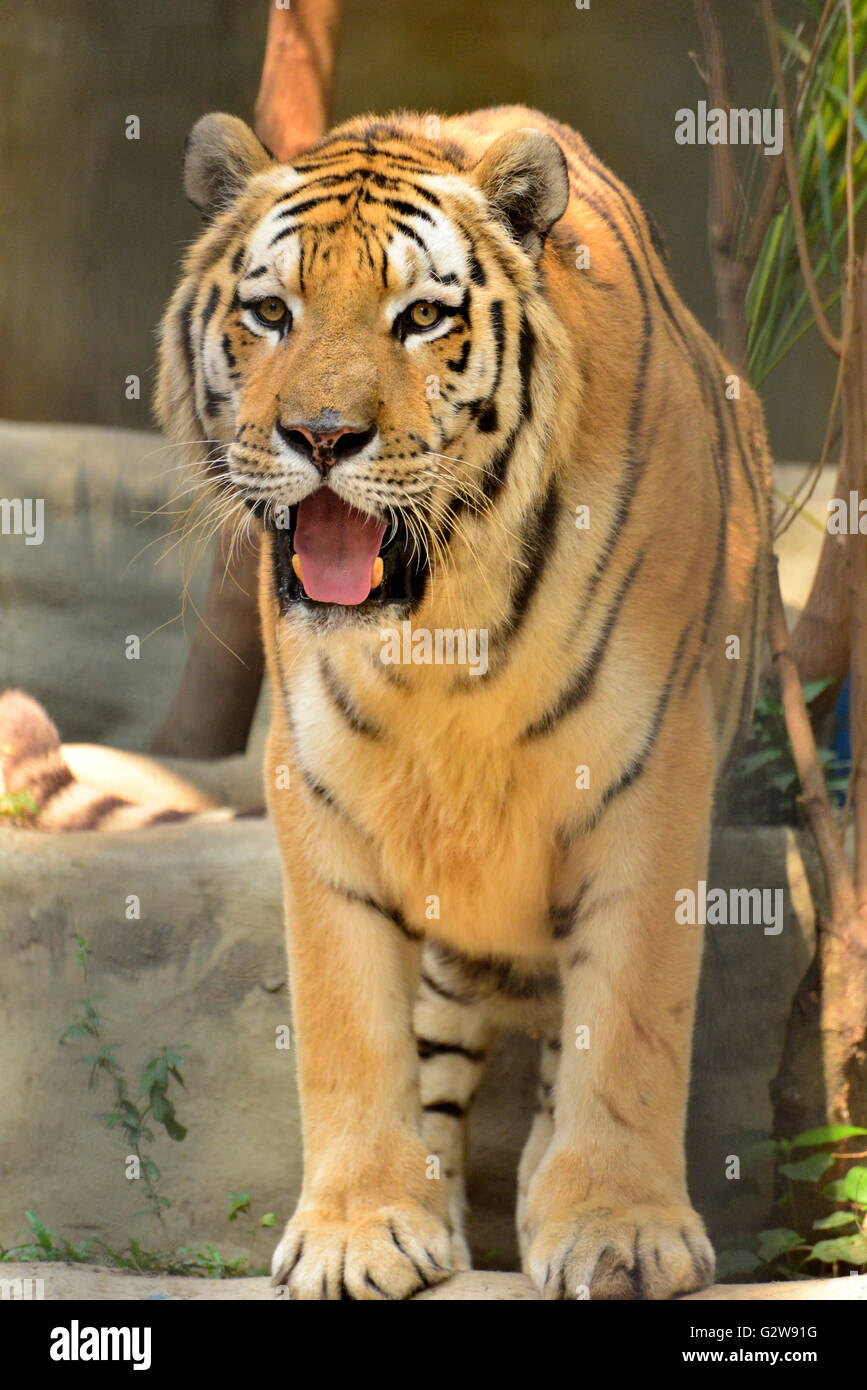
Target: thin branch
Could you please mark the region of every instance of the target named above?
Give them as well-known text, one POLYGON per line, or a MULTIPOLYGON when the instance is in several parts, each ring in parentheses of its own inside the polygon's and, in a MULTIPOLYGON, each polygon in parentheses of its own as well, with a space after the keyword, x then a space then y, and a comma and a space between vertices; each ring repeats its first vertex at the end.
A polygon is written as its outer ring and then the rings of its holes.
POLYGON ((841 356, 845 357, 852 331, 855 307, 856 228, 855 222, 853 161, 854 157, 855 56, 854 51, 854 32, 851 0, 844 0, 847 35, 847 121, 845 167, 847 214, 847 267, 848 293, 845 298, 843 317, 843 349, 841 356))
MULTIPOLYGON (((776 210, 777 198, 785 169, 783 157, 779 155, 771 158, 765 183, 742 255, 742 260, 750 274, 755 265, 771 220, 776 210)), ((799 110, 814 66, 821 41, 837 0, 826 0, 826 5, 816 32, 811 50, 801 76, 794 110, 799 110)))
POLYGON ((789 528, 808 504, 814 492, 826 463, 828 454, 832 443, 836 437, 835 423, 842 392, 845 364, 845 355, 841 355, 835 381, 822 449, 819 459, 809 472, 808 477, 798 487, 788 509, 778 518, 774 531, 774 541, 778 540, 789 528), (800 497, 806 486, 806 495, 800 497))
POLYGON ((779 582, 778 563, 775 555, 772 570, 768 635, 773 665, 777 676, 792 752, 802 791, 800 800, 813 832, 828 887, 832 919, 838 922, 847 921, 857 913, 855 887, 833 813, 797 668, 789 648, 789 636, 779 582))
POLYGON ((839 357, 843 349, 843 341, 833 331, 826 317, 810 260, 793 149, 791 125, 781 60, 779 42, 771 0, 762 0, 762 9, 777 96, 783 115, 783 158, 801 270, 816 323, 830 351, 839 357))
MULTIPOLYGON (((710 155, 708 213, 708 231, 721 341, 724 352, 740 372, 745 368, 748 335, 745 305, 748 271, 737 255, 738 232, 741 222, 738 170, 733 147, 726 142, 711 146, 710 155)), ((713 107, 729 109, 731 104, 725 52, 712 0, 694 0, 694 7, 702 38, 704 67, 693 57, 713 107)))

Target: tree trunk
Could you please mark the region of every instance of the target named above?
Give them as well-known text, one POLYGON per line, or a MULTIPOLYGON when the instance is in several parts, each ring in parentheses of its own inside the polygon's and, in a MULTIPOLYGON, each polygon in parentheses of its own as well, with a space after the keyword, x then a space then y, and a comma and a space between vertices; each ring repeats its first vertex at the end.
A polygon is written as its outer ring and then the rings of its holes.
MULTIPOLYGON (((848 537, 851 674, 850 726, 853 755, 852 799, 855 807, 856 848, 855 853, 856 887, 860 911, 867 916, 867 537, 860 528, 867 530, 867 517, 850 517, 850 533, 848 537)), ((867 254, 866 250, 857 266, 851 291, 853 312, 852 325, 843 378, 844 454, 847 475, 862 504, 867 498, 867 254)))
MULTIPOLYGON (((224 534, 215 557, 199 626, 192 643, 176 694, 151 747, 158 754, 211 759, 245 751, 265 669, 257 607, 258 539, 236 549, 236 557, 227 568, 228 534, 224 534)), ((295 0, 289 9, 279 9, 271 2, 263 71, 255 109, 255 128, 262 142, 282 161, 314 143, 326 130, 330 115, 340 14, 339 0, 295 0)))
MULTIPOLYGON (((847 641, 851 639, 853 784, 856 835, 855 874, 852 880, 841 844, 823 842, 821 827, 816 836, 830 895, 830 920, 819 921, 818 959, 802 983, 789 1022, 783 1058, 772 1088, 776 1133, 788 1135, 822 1121, 863 1124, 867 1115, 867 536, 860 534, 857 514, 850 518, 850 533, 842 542, 837 598, 848 609, 847 641), (820 1045, 821 1079, 810 1063, 810 1050, 820 1045)), ((846 480, 843 495, 848 503, 850 486, 860 498, 867 496, 867 254, 858 265, 851 289, 851 331, 848 339, 843 381, 844 440, 839 477, 846 480)), ((801 776, 804 806, 815 832, 814 812, 825 790, 801 776)), ((789 725, 793 749, 798 762, 798 730, 789 725)), ((791 668, 799 679, 805 675, 799 663, 791 668)), ((824 600, 833 600, 833 590, 824 589, 824 600)), ((783 660, 792 661, 792 650, 783 660)))

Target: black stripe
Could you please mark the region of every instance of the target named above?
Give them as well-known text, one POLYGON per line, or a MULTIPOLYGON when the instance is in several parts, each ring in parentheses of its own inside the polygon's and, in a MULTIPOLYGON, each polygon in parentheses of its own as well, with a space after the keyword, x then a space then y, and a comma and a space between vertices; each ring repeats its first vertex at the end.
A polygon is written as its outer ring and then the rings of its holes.
MULTIPOLYGON (((626 213, 642 252, 643 257, 654 291, 663 310, 679 338, 688 357, 690 346, 686 332, 655 274, 648 255, 644 233, 629 203, 625 190, 604 166, 591 155, 586 162, 602 181, 610 187, 619 200, 626 213)), ((661 260, 665 263, 666 259, 658 228, 642 207, 641 210, 647 222, 650 239, 661 260)))
MULTIPOLYGON (((644 401, 646 381, 653 327, 647 289, 635 258, 620 228, 606 207, 585 190, 575 187, 573 191, 578 199, 590 207, 612 232, 627 262, 642 308, 642 325, 636 379, 630 411, 626 471, 619 489, 620 496, 616 510, 589 582, 585 603, 592 595, 616 547, 620 534, 628 519, 644 463, 638 452, 638 437, 643 425, 644 401)), ((580 179, 580 167, 566 153, 567 164, 576 179, 580 179)), ((556 122, 549 121, 551 128, 559 133, 561 129, 556 122)))
POLYGON ((570 936, 577 922, 579 912, 589 885, 587 880, 580 887, 575 897, 570 903, 563 905, 552 904, 549 908, 548 917, 552 930, 552 935, 555 940, 564 940, 570 936))
POLYGON ((205 414, 210 417, 216 414, 219 406, 225 404, 229 398, 226 395, 213 389, 208 382, 203 383, 204 401, 205 414))
POLYGON ((456 373, 463 373, 467 368, 471 346, 471 341, 469 337, 463 342, 460 357, 455 360, 447 360, 446 366, 456 373))
MULTIPOLYGON (((531 515, 522 532, 519 558, 520 564, 518 584, 511 596, 508 616, 491 635, 491 647, 500 648, 513 642, 524 624, 535 594, 541 582, 547 565, 554 550, 554 537, 559 511, 560 499, 556 480, 551 478, 540 507, 531 515)), ((489 665, 488 676, 492 673, 489 665)))
POLYGON ((475 285, 482 287, 486 286, 487 278, 484 268, 473 251, 469 258, 469 268, 470 278, 475 285))
MULTIPOLYGON (((591 575, 585 598, 585 606, 594 593, 615 550, 619 539, 628 520, 634 498, 643 469, 644 462, 639 453, 639 436, 643 426, 646 380, 652 344, 652 321, 646 295, 639 278, 635 278, 642 300, 642 331, 635 383, 629 416, 626 466, 618 487, 619 497, 615 512, 591 575)), ((627 247, 627 254, 634 265, 627 247)))
POLYGON ((728 541, 727 531, 729 491, 729 445, 728 432, 718 396, 718 386, 709 365, 704 345, 699 341, 695 345, 695 372, 705 405, 710 405, 716 425, 716 436, 710 440, 711 458, 716 478, 719 500, 719 515, 714 562, 712 569, 703 613, 697 652, 684 677, 683 690, 688 689, 704 658, 708 635, 723 589, 723 576, 727 559, 728 541))
MULTIPOLYGON (((27 791, 38 806, 40 814, 54 797, 71 785, 75 780, 67 764, 62 761, 56 761, 62 757, 59 750, 53 750, 51 756, 52 762, 26 774, 24 786, 17 786, 11 789, 27 791)), ((25 751, 14 761, 21 761, 33 755, 25 751)), ((14 764, 8 759, 6 765, 8 772, 14 764)))
MULTIPOLYGON (((341 206, 346 203, 356 190, 349 189, 346 193, 329 192, 320 196, 312 196, 301 202, 282 209, 276 216, 276 220, 281 220, 285 218, 296 217, 307 212, 312 208, 331 202, 336 202, 341 206)), ((292 194, 283 196, 290 198, 297 195, 298 189, 292 194)), ((278 203, 284 199, 278 199, 278 203)))
POLYGON ((417 184, 413 181, 400 175, 389 176, 379 171, 371 171, 365 174, 365 179, 378 187, 395 189, 408 188, 415 195, 436 208, 440 208, 442 204, 437 195, 417 184))
POLYGON ((203 342, 205 332, 219 301, 220 295, 220 290, 219 285, 215 283, 211 288, 209 295, 200 317, 200 326, 203 342))
POLYGON ((763 502, 759 494, 757 483, 749 464, 740 429, 739 414, 737 403, 726 401, 726 405, 733 405, 732 415, 737 449, 743 471, 749 486, 760 529, 764 514, 763 502))
POLYGON ((500 384, 505 347, 505 334, 504 307, 503 300, 493 300, 489 307, 491 332, 494 338, 495 352, 495 369, 494 380, 489 393, 489 398, 493 397, 498 389, 500 384))
POLYGON ((617 779, 606 789, 594 814, 590 828, 595 828, 611 801, 635 782, 645 770, 660 731, 671 695, 674 683, 687 641, 694 625, 693 617, 682 633, 677 645, 667 678, 657 703, 649 730, 644 739, 641 748, 617 779))
POLYGON ((303 783, 311 794, 320 802, 348 821, 351 819, 340 804, 335 795, 309 771, 299 764, 303 783))
MULTIPOLYGON (((437 172, 419 160, 398 152, 373 151, 365 146, 350 146, 325 158, 312 159, 308 162, 300 158, 293 161, 293 166, 298 172, 306 174, 324 169, 335 169, 343 162, 354 156, 359 157, 369 156, 373 154, 388 160, 392 164, 406 169, 417 175, 429 176, 437 172)), ((432 193, 428 199, 437 206, 441 206, 432 193)), ((371 175, 379 171, 370 169, 371 175)))
POLYGON ((475 1051, 459 1043, 452 1043, 429 1039, 421 1036, 416 1036, 416 1045, 419 1058, 424 1062, 442 1056, 459 1056, 469 1061, 479 1064, 484 1060, 486 1054, 482 1051, 475 1051))
POLYGON ((473 995, 468 997, 454 992, 442 985, 430 976, 428 972, 423 972, 421 976, 422 982, 435 993, 451 1002, 463 1005, 472 1002, 473 995))
MULTIPOLYGON (((356 186, 366 182, 378 188, 401 192, 407 190, 432 206, 439 208, 442 204, 436 195, 422 188, 403 175, 394 173, 390 175, 378 170, 372 170, 360 164, 336 173, 328 173, 305 179, 304 187, 305 191, 353 182, 356 186)), ((296 188, 292 193, 284 195, 278 202, 288 201, 297 196, 301 190, 296 188)), ((302 172, 310 173, 309 167, 302 172)))
POLYGON ((528 420, 532 418, 532 374, 536 349, 536 339, 535 334, 525 314, 523 314, 521 324, 519 342, 519 358, 518 363, 521 388, 521 415, 523 419, 528 420))
POLYGON ((174 823, 186 820, 196 814, 195 812, 182 810, 174 808, 171 808, 155 813, 147 820, 146 824, 150 826, 160 824, 174 823))
POLYGON ((423 1111, 426 1113, 436 1113, 445 1115, 460 1120, 466 1117, 467 1110, 456 1101, 444 1100, 423 1104, 423 1111))
POLYGON ((519 737, 519 742, 526 742, 547 735, 570 713, 589 698, 627 594, 633 583, 644 561, 646 551, 642 550, 622 580, 603 622, 602 627, 593 648, 580 668, 560 695, 555 705, 544 713, 540 718, 526 727, 519 737))
POLYGON ((407 939, 417 941, 423 939, 424 933, 410 926, 399 909, 389 907, 379 902, 371 896, 357 893, 353 890, 346 890, 335 887, 334 891, 339 893, 347 899, 372 910, 398 928, 407 939))
POLYGON ((420 218, 430 224, 435 225, 434 219, 426 209, 419 208, 413 204, 399 198, 383 197, 376 197, 366 190, 362 197, 361 201, 366 204, 372 204, 385 207, 391 211, 399 213, 402 217, 413 216, 420 218))
MULTIPOLYGON (((495 398, 501 381, 505 347, 505 333, 504 306, 502 300, 494 300, 489 307, 491 332, 494 340, 495 354, 495 366, 493 382, 485 397, 469 403, 468 409, 480 432, 485 433, 495 432, 498 427, 498 414, 495 398)), ((523 411, 521 411, 518 424, 523 420, 523 411)), ((513 427, 513 435, 518 426, 513 427)))
POLYGON ((284 228, 275 235, 270 241, 267 249, 270 250, 277 244, 288 237, 296 233, 300 229, 295 225, 291 225, 284 228))
POLYGON ((741 705, 737 727, 732 743, 732 751, 737 752, 745 741, 751 725, 755 698, 755 667, 759 655, 761 636, 764 618, 759 600, 760 590, 758 584, 760 560, 757 559, 752 567, 748 591, 753 593, 753 609, 750 646, 741 697, 741 705))
MULTIPOLYGON (((399 232, 406 237, 411 240, 422 249, 432 267, 432 261, 431 252, 422 238, 411 226, 400 220, 394 220, 394 230, 399 232)), ((394 232, 389 235, 389 241, 393 238, 394 232)))
POLYGON ((182 341, 182 347, 185 364, 190 384, 193 385, 195 380, 194 369, 194 357, 192 345, 192 318, 196 294, 195 290, 180 308, 179 313, 182 341))
POLYGON ((353 732, 375 739, 381 737, 381 730, 362 716, 353 703, 345 689, 340 685, 328 657, 322 656, 320 660, 320 673, 327 692, 335 706, 353 732))
POLYGON ((132 804, 124 798, 110 794, 105 794, 93 800, 80 812, 74 813, 66 823, 66 828, 81 831, 94 830, 113 810, 132 804))
POLYGON ((543 998, 558 987, 558 977, 550 975, 522 973, 513 959, 484 956, 472 957, 464 955, 435 943, 434 950, 437 960, 447 967, 456 968, 462 976, 461 982, 471 988, 480 987, 486 998, 500 993, 517 1000, 543 998))
POLYGON ((519 420, 510 431, 505 441, 487 463, 482 482, 482 491, 491 502, 497 498, 505 485, 509 464, 523 424, 523 420, 519 420))

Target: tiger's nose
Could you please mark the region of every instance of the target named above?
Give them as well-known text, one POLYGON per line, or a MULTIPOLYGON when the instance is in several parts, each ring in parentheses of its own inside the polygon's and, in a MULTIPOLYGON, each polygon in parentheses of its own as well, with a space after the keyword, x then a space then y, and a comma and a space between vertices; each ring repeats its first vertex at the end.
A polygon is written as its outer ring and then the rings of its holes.
POLYGON ((362 429, 356 426, 339 424, 323 429, 316 428, 311 422, 297 422, 290 425, 276 424, 277 432, 286 444, 302 453, 323 472, 338 463, 357 454, 372 441, 376 433, 374 424, 362 429))

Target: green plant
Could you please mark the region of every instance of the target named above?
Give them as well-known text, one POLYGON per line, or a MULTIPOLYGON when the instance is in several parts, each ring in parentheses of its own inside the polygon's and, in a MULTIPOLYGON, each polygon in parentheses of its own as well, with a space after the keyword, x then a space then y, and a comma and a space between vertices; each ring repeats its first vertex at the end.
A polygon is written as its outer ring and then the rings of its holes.
MULTIPOLYGON (((182 1275, 216 1279, 235 1277, 268 1276, 268 1268, 254 1266, 252 1262, 253 1246, 258 1229, 274 1226, 276 1219, 272 1212, 252 1221, 248 1254, 226 1260, 214 1245, 208 1244, 202 1250, 184 1246, 176 1252, 146 1249, 137 1238, 130 1238, 126 1246, 116 1250, 98 1236, 76 1244, 48 1228, 33 1210, 27 1209, 24 1216, 35 1238, 9 1247, 0 1246, 0 1263, 16 1261, 69 1262, 83 1264, 99 1264, 136 1273, 182 1275)), ((242 1194, 247 1199, 243 1211, 250 1213, 249 1193, 229 1195, 231 1203, 242 1194)), ((230 1206, 229 1221, 236 1219, 230 1206)))
POLYGON ((83 1263, 92 1262, 95 1257, 93 1252, 94 1240, 85 1240, 77 1245, 47 1228, 34 1211, 26 1208, 24 1215, 36 1239, 7 1248, 0 1245, 0 1263, 15 1259, 26 1260, 62 1261, 83 1263))
MULTIPOLYGON (((89 1066, 88 1089, 94 1090, 103 1076, 111 1082, 113 1103, 110 1110, 99 1115, 106 1130, 119 1129, 132 1153, 132 1176, 143 1181, 146 1203, 144 1212, 162 1220, 163 1211, 172 1205, 172 1200, 158 1193, 157 1186, 161 1173, 158 1164, 142 1147, 155 1141, 154 1124, 161 1125, 174 1142, 182 1142, 187 1132, 178 1120, 169 1090, 172 1081, 183 1087, 182 1067, 186 1045, 163 1047, 146 1061, 140 1071, 137 1095, 132 1094, 123 1066, 116 1057, 118 1044, 105 1041, 103 1026, 107 1020, 97 1010, 95 999, 88 997, 78 1001, 80 1011, 78 1018, 65 1029, 59 1039, 61 1045, 92 1038, 98 1049, 81 1057, 78 1061, 89 1066)), ((86 985, 88 981, 88 961, 92 953, 84 937, 76 932, 76 957, 86 985)))
MULTIPOLYGON (((172 1082, 184 1087, 182 1069, 186 1046, 164 1047, 149 1057, 140 1070, 137 1096, 132 1097, 123 1067, 116 1057, 117 1044, 106 1041, 103 1025, 107 1021, 97 1009, 95 997, 79 999, 79 1015, 60 1035, 61 1045, 92 1039, 97 1049, 77 1059, 90 1067, 88 1090, 93 1090, 104 1076, 112 1082, 112 1108, 98 1116, 105 1128, 121 1130, 135 1160, 146 1194, 145 1214, 157 1217, 164 1229, 163 1214, 173 1203, 156 1189, 161 1169, 142 1147, 155 1139, 153 1125, 161 1125, 172 1140, 182 1142, 187 1132, 178 1120, 169 1090, 172 1082)), ((104 1264, 129 1271, 218 1278, 268 1274, 267 1268, 253 1266, 253 1252, 258 1231, 275 1226, 276 1216, 270 1212, 254 1219, 250 1192, 230 1192, 228 1219, 232 1224, 244 1218, 250 1232, 247 1253, 227 1260, 212 1243, 201 1249, 182 1247, 176 1252, 146 1249, 140 1240, 130 1236, 127 1245, 117 1250, 99 1236, 77 1244, 49 1229, 34 1211, 26 1208, 24 1215, 33 1237, 9 1248, 0 1245, 0 1263, 16 1260, 64 1261, 104 1264)), ((89 983, 88 963, 93 952, 82 934, 75 933, 75 956, 85 982, 89 983)))
POLYGON ((0 795, 0 817, 8 819, 13 825, 24 825, 31 821, 38 813, 38 806, 30 792, 26 790, 15 792, 8 792, 0 795))
MULTIPOLYGON (((767 691, 757 701, 749 736, 742 755, 732 768, 726 790, 727 819, 734 824, 778 824, 801 825, 802 819, 799 803, 799 781, 791 751, 782 703, 776 692, 767 691)), ((849 767, 837 758, 832 749, 821 747, 818 751, 832 800, 842 803, 846 795, 849 767)), ((803 686, 805 702, 810 707, 832 682, 820 679, 803 686)))
POLYGON ((719 1253, 717 1277, 747 1276, 774 1279, 803 1279, 852 1270, 867 1273, 867 1168, 859 1161, 867 1157, 867 1152, 840 1151, 838 1146, 867 1135, 867 1128, 849 1125, 827 1125, 802 1132, 791 1140, 765 1139, 751 1146, 747 1161, 773 1156, 776 1173, 784 1188, 777 1206, 792 1217, 793 1225, 769 1227, 752 1236, 733 1237, 719 1253), (832 1208, 810 1221, 811 1234, 803 1235, 799 1229, 798 1206, 815 1209, 817 1201, 832 1208))
POLYGON ((253 1267, 253 1248, 259 1228, 272 1228, 276 1222, 275 1213, 267 1213, 255 1221, 252 1216, 250 1192, 230 1192, 229 1222, 236 1222, 242 1215, 249 1218, 250 1241, 247 1254, 231 1260, 224 1260, 218 1249, 209 1244, 203 1252, 184 1247, 180 1252, 188 1257, 191 1272, 197 1272, 206 1277, 215 1278, 237 1277, 242 1274, 249 1276, 268 1274, 268 1269, 253 1267))
MULTIPOLYGON (((847 237, 846 136, 848 113, 848 45, 844 5, 835 6, 822 29, 823 4, 815 0, 801 0, 806 24, 794 31, 779 23, 777 27, 786 48, 784 69, 797 75, 797 100, 791 111, 792 133, 808 249, 826 310, 839 300, 847 237), (813 41, 807 43, 803 29, 814 32, 813 41)), ((769 225, 749 283, 746 306, 749 325, 748 364, 752 383, 759 385, 815 322, 800 269, 791 204, 786 199, 769 225)), ((867 88, 867 0, 852 0, 855 72, 853 112, 855 135, 852 162, 855 217, 867 204, 867 120, 862 109, 867 88)), ((747 191, 747 203, 753 202, 752 191, 765 157, 755 156, 747 191)), ((740 239, 747 241, 750 229, 745 218, 740 239)), ((771 94, 768 106, 779 106, 776 92, 771 94)))

